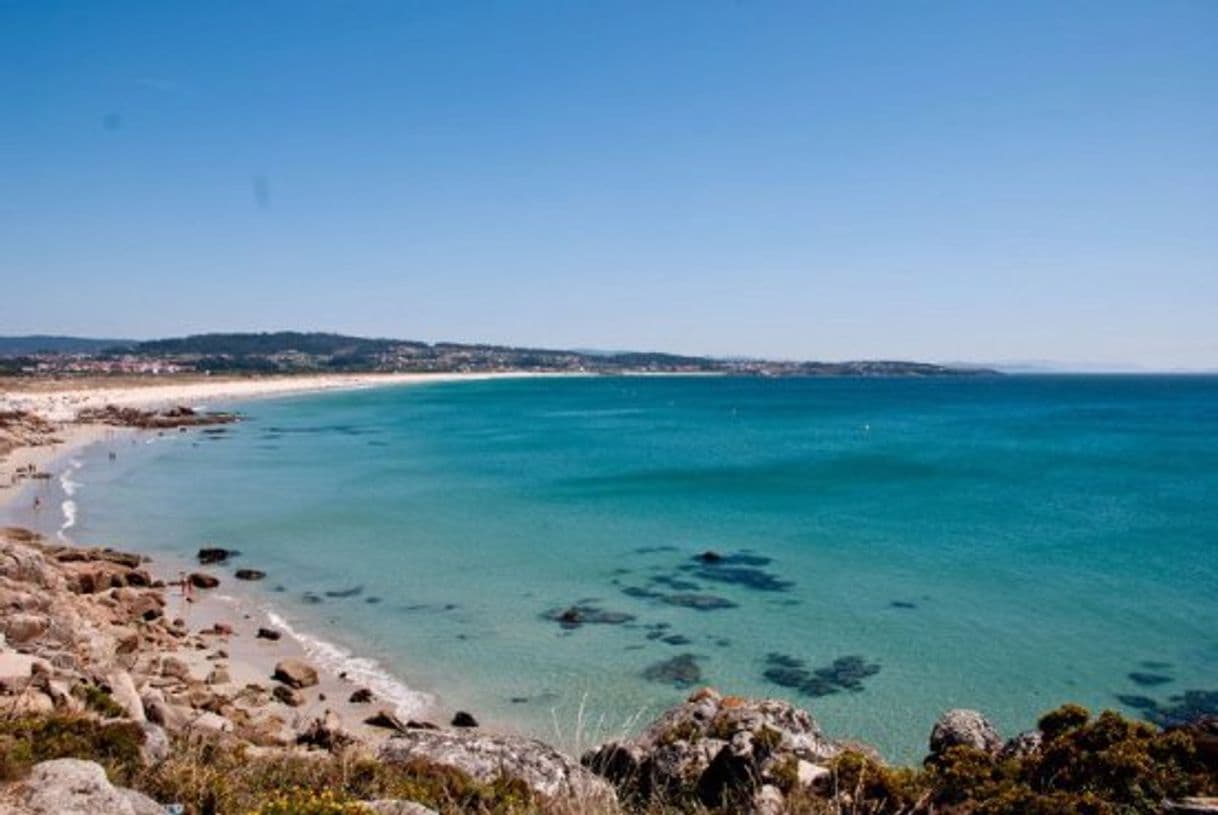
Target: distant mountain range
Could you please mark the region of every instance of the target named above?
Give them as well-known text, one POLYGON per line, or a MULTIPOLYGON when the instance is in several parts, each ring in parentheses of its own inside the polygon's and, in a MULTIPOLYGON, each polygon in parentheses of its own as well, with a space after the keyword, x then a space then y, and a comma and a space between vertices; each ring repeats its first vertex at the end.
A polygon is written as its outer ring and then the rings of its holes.
POLYGON ((932 376, 994 374, 991 370, 969 366, 947 366, 907 361, 873 360, 839 362, 787 361, 689 356, 655 352, 605 352, 454 343, 434 343, 386 338, 368 338, 328 333, 278 332, 270 333, 215 333, 145 341, 94 339, 54 336, 0 337, 0 370, 9 373, 130 373, 192 371, 290 373, 312 371, 472 371, 527 370, 544 371, 729 373, 766 376, 932 376))

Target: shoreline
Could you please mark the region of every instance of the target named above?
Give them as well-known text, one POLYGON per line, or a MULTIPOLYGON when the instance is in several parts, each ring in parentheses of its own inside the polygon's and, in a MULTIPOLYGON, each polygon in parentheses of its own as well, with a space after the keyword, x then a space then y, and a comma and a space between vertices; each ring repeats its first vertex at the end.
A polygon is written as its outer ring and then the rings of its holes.
POLYGON ((55 425, 54 431, 32 444, 17 444, 6 456, 0 447, 0 513, 26 491, 30 480, 16 481, 17 468, 31 466, 39 473, 61 466, 67 456, 119 433, 132 433, 132 429, 76 422, 76 414, 83 409, 99 409, 111 405, 127 408, 154 409, 184 405, 193 407, 218 403, 235 404, 266 399, 382 387, 577 375, 522 372, 493 373, 383 374, 333 374, 279 377, 213 378, 193 377, 174 382, 138 379, 116 384, 100 378, 83 384, 76 380, 31 380, 22 383, 25 387, 0 391, 0 412, 17 411, 32 413, 55 425))
MULTIPOLYGON (((172 561, 159 552, 149 564, 154 576, 171 585, 177 574, 198 572, 222 578, 221 588, 194 591, 190 603, 177 590, 164 589, 167 618, 184 620, 189 630, 200 635, 218 626, 230 628, 233 634, 223 636, 224 666, 235 686, 269 682, 276 663, 287 658, 307 661, 317 669, 319 681, 300 708, 280 706, 291 727, 297 729, 329 711, 337 715, 344 729, 370 742, 384 738, 392 731, 365 724, 364 719, 383 708, 404 722, 411 718, 444 723, 455 712, 434 693, 412 688, 374 658, 361 655, 342 642, 335 642, 298 629, 274 609, 272 596, 253 582, 247 587, 230 574, 188 560, 172 561), (359 687, 373 691, 373 702, 355 705, 348 698, 359 687), (256 637, 259 628, 270 628, 282 634, 276 641, 256 637)), ((0 462, 0 518, 7 524, 33 527, 47 542, 86 548, 89 542, 75 540, 59 514, 72 499, 64 480, 73 470, 78 457, 99 444, 154 431, 74 422, 76 411, 108 405, 146 409, 210 403, 241 404, 248 401, 369 388, 546 376, 525 372, 494 374, 463 374, 337 375, 164 383, 158 381, 131 385, 59 388, 38 387, 0 394, 0 411, 24 410, 55 419, 53 431, 41 440, 12 449, 0 462), (63 500, 44 500, 41 511, 18 510, 18 501, 36 490, 63 500), (19 467, 30 467, 45 477, 13 480, 19 467)), ((216 656, 199 650, 184 657, 192 672, 207 675, 216 656)))

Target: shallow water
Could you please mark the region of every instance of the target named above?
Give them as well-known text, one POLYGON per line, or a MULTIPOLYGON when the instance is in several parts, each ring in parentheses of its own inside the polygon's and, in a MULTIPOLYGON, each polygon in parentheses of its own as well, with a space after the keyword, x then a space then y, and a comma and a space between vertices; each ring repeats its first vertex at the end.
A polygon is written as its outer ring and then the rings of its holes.
POLYGON ((241 549, 237 564, 267 571, 266 600, 295 627, 375 658, 409 684, 491 720, 566 743, 615 731, 688 694, 680 679, 737 693, 779 695, 809 708, 831 734, 869 741, 893 759, 917 760, 934 717, 950 706, 980 707, 1010 734, 1059 702, 1160 711, 1185 690, 1218 690, 1218 377, 1009 377, 941 380, 786 380, 695 378, 535 379, 390 388, 247 403, 249 421, 219 433, 174 434, 100 446, 71 475, 75 538, 185 557, 207 543, 241 549), (711 564, 694 559, 708 549, 729 557, 711 564))

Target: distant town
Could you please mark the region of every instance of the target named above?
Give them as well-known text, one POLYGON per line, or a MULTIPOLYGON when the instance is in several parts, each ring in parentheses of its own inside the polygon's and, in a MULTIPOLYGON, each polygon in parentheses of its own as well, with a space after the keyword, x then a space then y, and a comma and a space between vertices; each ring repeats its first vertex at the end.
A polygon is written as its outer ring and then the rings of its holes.
POLYGON ((329 372, 477 372, 522 371, 587 373, 696 373, 782 377, 805 376, 939 376, 996 374, 994 370, 914 362, 877 360, 833 362, 731 359, 642 352, 600 352, 367 338, 325 333, 279 332, 210 334, 148 341, 109 340, 51 336, 0 337, 0 376, 82 376, 204 374, 283 374, 329 372))

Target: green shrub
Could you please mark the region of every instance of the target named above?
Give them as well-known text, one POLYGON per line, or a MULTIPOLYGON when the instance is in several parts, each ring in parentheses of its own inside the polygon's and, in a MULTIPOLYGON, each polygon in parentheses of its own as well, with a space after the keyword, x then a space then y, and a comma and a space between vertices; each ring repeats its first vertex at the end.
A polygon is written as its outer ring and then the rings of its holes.
POLYGON ((130 721, 102 722, 89 717, 68 715, 54 715, 0 720, 0 780, 12 780, 23 776, 31 766, 43 761, 61 758, 79 758, 95 761, 104 766, 112 777, 124 780, 131 778, 139 769, 144 735, 139 725, 130 721))

